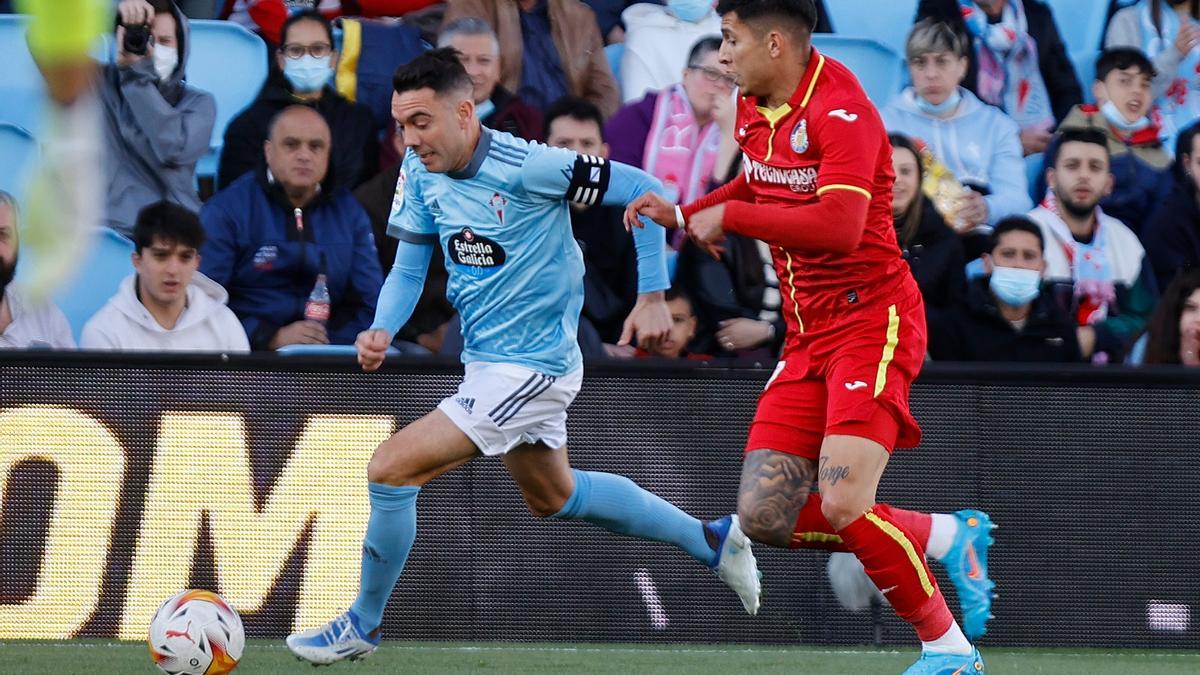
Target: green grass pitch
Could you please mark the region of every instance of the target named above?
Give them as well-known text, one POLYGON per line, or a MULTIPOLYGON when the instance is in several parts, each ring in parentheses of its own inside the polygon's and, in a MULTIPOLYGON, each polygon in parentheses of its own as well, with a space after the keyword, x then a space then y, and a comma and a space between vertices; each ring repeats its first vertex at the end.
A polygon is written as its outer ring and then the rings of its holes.
MULTIPOLYGON (((364 675, 378 673, 618 673, 625 675, 645 673, 747 673, 755 675, 770 673, 811 673, 825 675, 899 673, 916 659, 916 650, 892 650, 724 645, 668 645, 409 642, 387 641, 377 653, 361 661, 316 670, 295 660, 279 641, 254 640, 248 646, 237 674, 312 673, 316 675, 364 675)), ((1200 672, 1200 652, 1098 650, 984 649, 989 674, 1151 675, 1200 672)), ((10 674, 157 674, 144 644, 98 640, 0 642, 0 672, 10 674)))

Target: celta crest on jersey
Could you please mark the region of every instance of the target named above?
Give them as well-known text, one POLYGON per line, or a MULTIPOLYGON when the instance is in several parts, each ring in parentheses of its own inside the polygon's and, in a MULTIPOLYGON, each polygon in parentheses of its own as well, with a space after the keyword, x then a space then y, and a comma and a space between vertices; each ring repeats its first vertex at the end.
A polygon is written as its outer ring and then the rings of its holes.
POLYGON ((766 183, 788 186, 793 192, 805 194, 815 192, 817 185, 818 172, 815 167, 783 168, 768 165, 753 159, 746 155, 744 159, 744 169, 749 180, 766 183))
POLYGON ((506 253, 500 245, 493 240, 475 233, 471 228, 464 228, 459 232, 450 237, 447 248, 449 257, 454 263, 467 267, 471 273, 479 275, 489 274, 504 263, 506 259, 506 253))

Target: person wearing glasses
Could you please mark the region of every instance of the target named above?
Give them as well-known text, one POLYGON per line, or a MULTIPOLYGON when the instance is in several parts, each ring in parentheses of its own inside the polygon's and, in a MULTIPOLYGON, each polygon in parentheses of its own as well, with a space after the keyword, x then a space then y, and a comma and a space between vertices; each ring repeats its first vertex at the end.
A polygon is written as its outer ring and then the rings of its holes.
POLYGON ((184 83, 189 43, 189 21, 170 0, 123 0, 117 7, 115 30, 116 59, 103 65, 96 89, 104 111, 104 168, 106 205, 104 223, 124 236, 130 236, 139 210, 162 199, 197 211, 201 205, 194 186, 196 163, 208 150, 217 108, 212 95, 184 83))
POLYGON ((701 38, 692 47, 682 73, 682 82, 648 93, 639 101, 625 105, 606 123, 604 135, 609 141, 612 160, 636 166, 663 181, 668 199, 676 203, 687 203, 706 193, 716 164, 722 132, 718 120, 719 110, 733 110, 733 78, 721 69, 718 59, 721 39, 717 34, 701 38))
POLYGON ((284 25, 275 59, 278 69, 269 76, 256 101, 234 119, 226 131, 218 173, 218 188, 224 188, 241 176, 258 168, 263 160, 263 149, 271 120, 283 109, 298 104, 310 106, 324 117, 332 133, 331 178, 334 187, 354 188, 376 174, 378 159, 377 127, 369 109, 346 99, 336 92, 333 81, 339 55, 334 48, 333 31, 329 22, 320 12, 309 10, 292 15, 284 25))

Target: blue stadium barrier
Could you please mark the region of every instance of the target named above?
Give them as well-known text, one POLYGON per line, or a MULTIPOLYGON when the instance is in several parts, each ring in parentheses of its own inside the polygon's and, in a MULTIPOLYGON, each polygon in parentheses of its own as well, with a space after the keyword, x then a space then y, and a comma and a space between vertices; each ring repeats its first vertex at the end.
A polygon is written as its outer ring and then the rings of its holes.
POLYGON ((28 178, 27 172, 32 166, 38 154, 38 147, 34 138, 24 129, 12 124, 0 122, 0 189, 16 196, 19 200, 25 189, 28 178))
POLYGON ((604 46, 605 55, 613 75, 619 86, 621 82, 620 74, 621 70, 620 66, 625 48, 624 43, 616 43, 604 46))
MULTIPOLYGON (((276 350, 277 354, 288 356, 352 356, 357 357, 357 348, 353 345, 335 345, 294 344, 283 346, 276 350)), ((391 356, 401 355, 401 351, 393 347, 389 346, 386 353, 391 356)))
POLYGON ((904 74, 904 61, 900 56, 882 43, 869 39, 826 34, 814 34, 812 38, 814 46, 823 53, 846 65, 858 78, 867 94, 877 107, 882 107, 901 90, 904 74))
MULTIPOLYGON (((117 292, 121 280, 134 272, 131 257, 135 247, 133 241, 104 226, 95 230, 90 248, 77 267, 77 274, 54 295, 53 301, 63 312, 70 323, 73 335, 78 344, 84 324, 117 292)), ((18 280, 22 279, 37 262, 25 256, 21 258, 17 275, 18 280)))
POLYGON ((1095 62, 1102 47, 1107 16, 1107 3, 1099 0, 1047 0, 1054 14, 1056 25, 1067 47, 1069 57, 1073 64, 1083 90, 1085 101, 1092 101, 1091 86, 1095 73, 1095 62))
POLYGON ((908 35, 917 13, 918 0, 834 0, 825 3, 835 33, 842 36, 863 38, 875 40, 900 55, 904 54, 908 35))
POLYGON ((235 116, 255 100, 267 76, 267 48, 262 39, 238 25, 226 21, 210 20, 193 20, 190 25, 192 42, 186 74, 188 84, 208 92, 215 96, 217 112, 208 154, 199 161, 196 172, 198 177, 210 177, 216 174, 226 128, 235 116))

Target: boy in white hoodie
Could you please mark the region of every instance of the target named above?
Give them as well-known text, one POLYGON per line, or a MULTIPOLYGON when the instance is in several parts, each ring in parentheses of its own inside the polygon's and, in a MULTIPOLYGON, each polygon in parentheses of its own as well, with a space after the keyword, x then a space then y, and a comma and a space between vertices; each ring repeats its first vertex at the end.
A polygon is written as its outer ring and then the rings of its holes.
POLYGON ((123 280, 117 293, 85 325, 81 340, 81 348, 133 351, 249 352, 249 344, 242 325, 226 304, 228 296, 223 287, 197 271, 200 263, 199 249, 204 239, 204 230, 197 215, 184 207, 167 202, 157 202, 139 212, 133 232, 135 247, 132 260, 136 273, 123 280))

